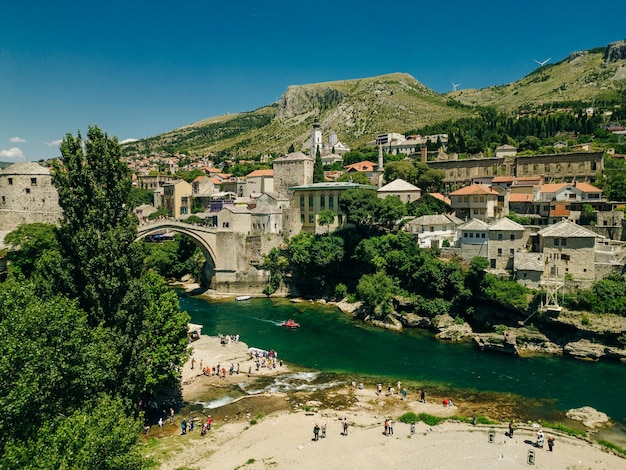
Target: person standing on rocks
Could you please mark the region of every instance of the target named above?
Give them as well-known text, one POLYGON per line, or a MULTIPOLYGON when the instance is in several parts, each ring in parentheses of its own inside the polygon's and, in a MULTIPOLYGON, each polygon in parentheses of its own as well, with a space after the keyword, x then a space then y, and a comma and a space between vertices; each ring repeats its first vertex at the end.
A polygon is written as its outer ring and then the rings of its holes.
POLYGON ((514 433, 513 420, 511 420, 508 426, 509 431, 508 436, 510 438, 512 438, 514 433))

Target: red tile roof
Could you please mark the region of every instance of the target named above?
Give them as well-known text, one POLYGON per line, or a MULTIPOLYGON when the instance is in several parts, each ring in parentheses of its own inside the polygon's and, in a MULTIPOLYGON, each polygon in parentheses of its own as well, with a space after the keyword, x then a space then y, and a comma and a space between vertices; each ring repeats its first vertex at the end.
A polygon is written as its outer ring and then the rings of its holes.
POLYGON ((464 187, 449 194, 452 196, 481 195, 480 194, 496 195, 500 194, 486 185, 478 184, 468 186, 464 187))

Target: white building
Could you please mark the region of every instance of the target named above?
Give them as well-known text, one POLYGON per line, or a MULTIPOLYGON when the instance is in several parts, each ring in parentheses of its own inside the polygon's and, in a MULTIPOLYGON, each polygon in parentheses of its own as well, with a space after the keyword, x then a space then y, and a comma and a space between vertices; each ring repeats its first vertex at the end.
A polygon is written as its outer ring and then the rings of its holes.
POLYGON ((379 198, 383 199, 389 196, 398 196, 404 204, 417 200, 421 197, 421 189, 399 178, 383 186, 376 191, 379 198))
POLYGON ((410 233, 417 236, 419 248, 442 248, 445 239, 449 242, 450 246, 455 246, 457 239, 457 228, 465 223, 461 220, 453 215, 438 214, 440 215, 429 215, 421 216, 409 221, 404 225, 404 229, 410 233))

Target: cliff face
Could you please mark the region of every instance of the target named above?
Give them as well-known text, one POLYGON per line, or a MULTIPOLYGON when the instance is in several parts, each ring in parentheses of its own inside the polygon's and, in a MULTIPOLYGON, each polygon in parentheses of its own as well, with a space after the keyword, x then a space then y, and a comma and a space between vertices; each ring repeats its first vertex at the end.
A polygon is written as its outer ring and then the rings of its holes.
POLYGON ((626 59, 626 40, 622 40, 614 43, 610 43, 605 50, 603 57, 603 61, 606 63, 611 63, 626 59))

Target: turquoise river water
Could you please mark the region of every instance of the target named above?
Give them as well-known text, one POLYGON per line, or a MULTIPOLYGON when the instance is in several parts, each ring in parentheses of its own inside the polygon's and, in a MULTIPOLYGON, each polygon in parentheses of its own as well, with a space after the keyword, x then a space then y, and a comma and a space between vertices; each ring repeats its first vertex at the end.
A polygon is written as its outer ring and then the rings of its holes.
POLYGON ((290 363, 310 369, 333 373, 360 381, 379 381, 392 384, 398 381, 461 398, 465 397, 496 396, 533 404, 529 413, 563 412, 569 409, 588 405, 606 413, 622 428, 626 422, 626 405, 624 401, 626 386, 626 365, 615 362, 586 362, 560 357, 520 357, 479 351, 473 344, 451 344, 438 341, 430 334, 417 331, 394 332, 370 326, 341 313, 337 309, 307 302, 291 303, 287 300, 253 299, 241 302, 217 301, 181 296, 181 308, 189 313, 193 322, 203 325, 202 334, 237 334, 250 346, 278 351, 279 357, 290 363), (293 330, 280 327, 281 322, 291 317, 302 326, 293 330))

